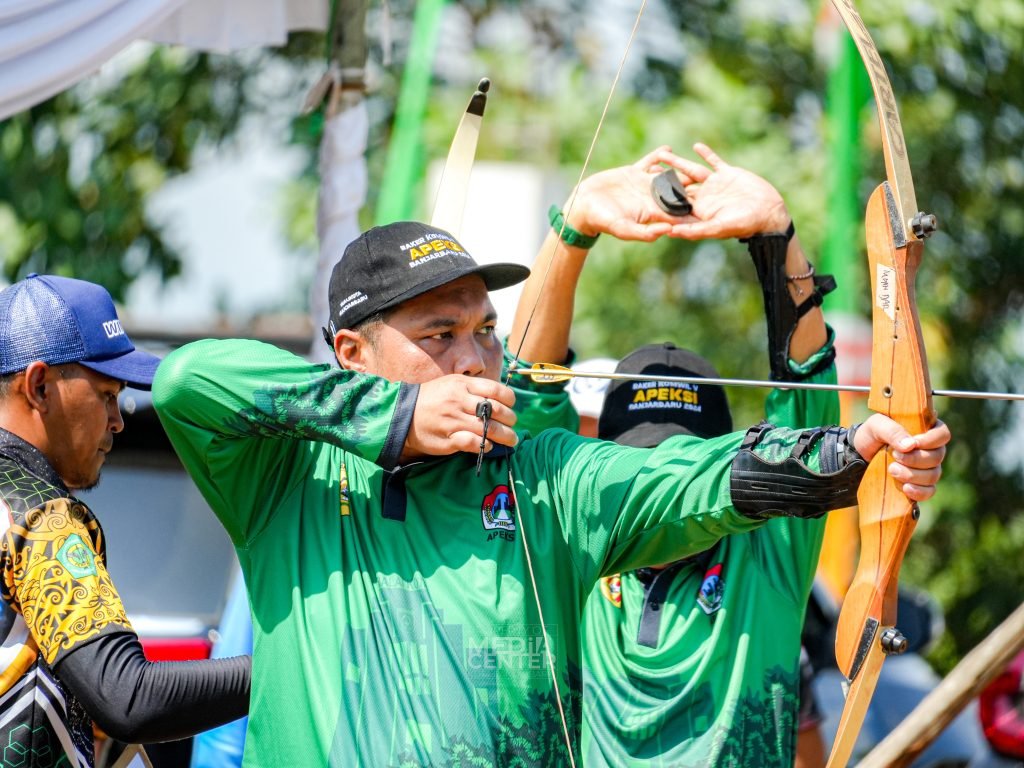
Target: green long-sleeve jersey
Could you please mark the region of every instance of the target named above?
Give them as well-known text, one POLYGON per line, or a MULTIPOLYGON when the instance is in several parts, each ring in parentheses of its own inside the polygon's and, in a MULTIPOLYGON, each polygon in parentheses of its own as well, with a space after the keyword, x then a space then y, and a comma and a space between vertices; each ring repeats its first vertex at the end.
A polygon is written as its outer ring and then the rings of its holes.
MULTIPOLYGON (((579 752, 582 606, 600 576, 672 560, 706 549, 724 535, 749 531, 761 525, 730 506, 729 472, 743 433, 707 440, 678 437, 649 452, 585 439, 558 429, 521 441, 514 451, 492 450, 477 477, 474 455, 459 455, 384 469, 398 456, 417 389, 308 362, 269 345, 239 340, 196 342, 173 352, 161 365, 153 389, 156 408, 183 462, 235 544, 249 591, 254 627, 252 694, 245 766, 563 765, 568 761, 547 658, 553 662, 575 752, 579 752), (535 600, 527 552, 532 560, 540 611, 535 600)), ((762 442, 767 452, 792 447, 798 433, 779 429, 762 442)))
MULTIPOLYGON (((647 768, 789 768, 793 765, 798 722, 800 637, 805 609, 820 550, 825 519, 778 518, 745 536, 727 536, 709 554, 661 571, 630 572, 603 580, 586 603, 584 617, 584 763, 588 768, 640 766, 647 768)), ((766 417, 772 424, 803 427, 835 423, 839 417, 838 396, 829 392, 774 390, 767 399, 766 417)), ((821 383, 835 383, 835 366, 809 379, 821 383)), ((830 343, 811 363, 831 348, 830 343)))

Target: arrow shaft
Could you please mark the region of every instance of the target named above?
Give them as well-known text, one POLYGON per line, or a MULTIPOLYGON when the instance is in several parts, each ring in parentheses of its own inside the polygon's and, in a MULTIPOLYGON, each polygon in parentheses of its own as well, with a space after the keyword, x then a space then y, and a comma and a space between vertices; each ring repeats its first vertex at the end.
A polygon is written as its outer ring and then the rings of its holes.
MULTIPOLYGON (((618 380, 643 382, 656 381, 661 382, 782 389, 870 393, 870 387, 865 385, 828 384, 804 382, 784 382, 750 379, 698 377, 617 373, 562 371, 537 371, 532 368, 511 368, 507 373, 527 376, 543 382, 545 376, 553 382, 571 378, 584 378, 618 380)), ((931 395, 964 399, 989 399, 1015 401, 1024 400, 1024 394, 1014 393, 980 392, 938 389, 932 391, 931 395)))

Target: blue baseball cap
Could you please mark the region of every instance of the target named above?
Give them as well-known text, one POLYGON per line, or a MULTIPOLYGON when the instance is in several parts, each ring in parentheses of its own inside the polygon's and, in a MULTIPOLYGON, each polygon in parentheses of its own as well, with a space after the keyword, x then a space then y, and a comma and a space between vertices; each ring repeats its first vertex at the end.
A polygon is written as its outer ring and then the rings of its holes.
POLYGON ((82 280, 34 274, 0 291, 0 376, 21 371, 37 360, 52 365, 77 363, 139 389, 150 390, 160 358, 135 349, 120 323, 111 295, 102 286, 82 280))

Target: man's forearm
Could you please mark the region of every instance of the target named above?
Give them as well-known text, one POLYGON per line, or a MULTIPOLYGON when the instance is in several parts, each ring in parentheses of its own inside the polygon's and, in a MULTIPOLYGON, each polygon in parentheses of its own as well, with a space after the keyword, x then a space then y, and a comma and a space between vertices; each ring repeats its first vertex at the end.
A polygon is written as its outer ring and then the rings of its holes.
POLYGON ((559 240, 558 233, 550 230, 535 259, 530 276, 525 284, 518 304, 512 329, 508 338, 508 349, 513 355, 530 362, 562 363, 568 358, 570 329, 572 321, 576 290, 587 252, 583 249, 566 245, 559 240), (527 322, 532 326, 532 331, 527 333, 527 322))
POLYGON ((193 662, 148 662, 136 635, 126 632, 105 635, 75 648, 54 664, 54 671, 62 682, 83 705, 89 714, 108 735, 129 743, 165 741, 184 738, 234 720, 248 713, 251 660, 248 656, 193 662))
MULTIPOLYGON (((823 346, 827 339, 824 317, 819 306, 808 311, 799 321, 790 340, 789 357, 797 363, 803 363, 823 346)), ((788 287, 793 300, 798 306, 811 297, 814 290, 813 277, 810 273, 810 263, 803 253, 798 234, 793 237, 788 246, 786 256, 786 274, 792 276, 808 276, 788 280, 788 287)))
POLYGON ((415 401, 414 385, 396 384, 377 377, 314 365, 271 345, 246 340, 206 341, 192 343, 172 353, 162 362, 153 386, 154 405, 177 451, 204 455, 205 445, 199 443, 218 437, 297 439, 329 442, 370 461, 393 465, 402 449, 415 401))

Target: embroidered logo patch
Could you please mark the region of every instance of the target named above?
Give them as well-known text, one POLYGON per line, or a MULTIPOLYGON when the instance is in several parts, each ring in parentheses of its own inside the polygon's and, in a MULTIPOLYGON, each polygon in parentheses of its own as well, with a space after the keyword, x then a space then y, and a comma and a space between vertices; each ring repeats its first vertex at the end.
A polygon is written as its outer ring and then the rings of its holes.
POLYGON ((515 531, 514 505, 511 494, 507 485, 502 484, 495 487, 483 500, 481 508, 483 526, 485 530, 515 531))
POLYGON ((722 577, 723 567, 721 563, 713 565, 706 573, 696 599, 698 604, 708 616, 720 609, 723 598, 724 584, 722 577))
POLYGON ((600 580, 600 589, 603 596, 617 608, 621 608, 622 604, 622 598, 621 575, 617 574, 605 577, 600 580))
POLYGON ((56 554, 57 559, 73 577, 80 579, 84 577, 97 575, 95 556, 93 552, 85 543, 79 535, 77 533, 69 535, 56 554))
POLYGON ((342 463, 340 471, 339 485, 340 487, 340 496, 339 503, 341 516, 351 516, 351 505, 348 480, 346 466, 342 463))

